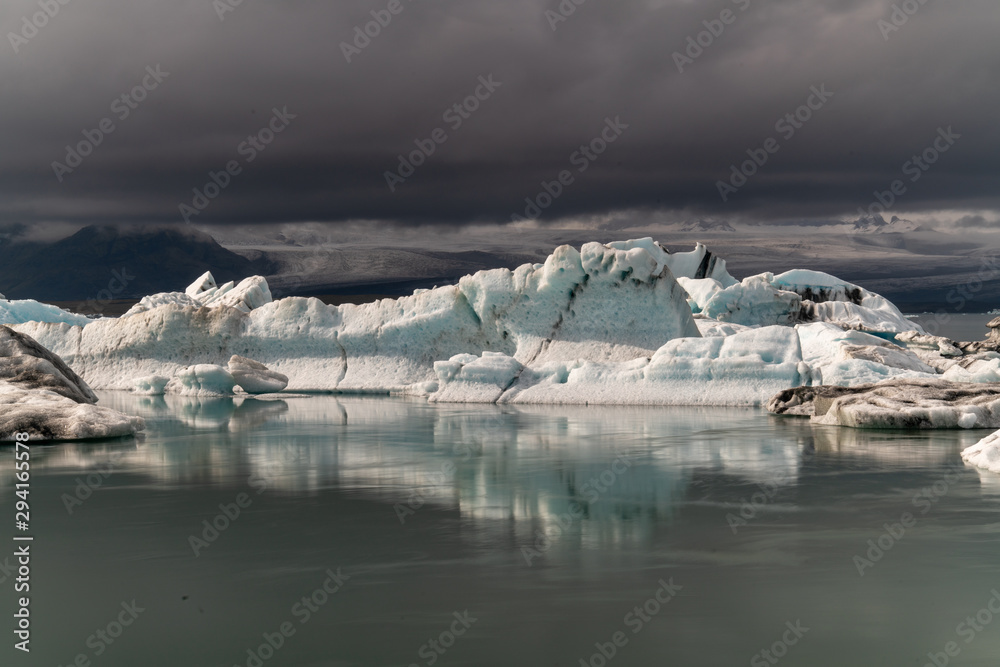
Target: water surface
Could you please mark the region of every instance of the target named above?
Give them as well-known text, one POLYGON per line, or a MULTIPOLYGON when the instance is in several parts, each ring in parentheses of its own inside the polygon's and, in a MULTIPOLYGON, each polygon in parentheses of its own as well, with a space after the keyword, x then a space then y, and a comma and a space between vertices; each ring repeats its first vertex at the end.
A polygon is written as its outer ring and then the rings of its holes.
MULTIPOLYGON (((135 440, 33 446, 33 650, 29 658, 11 650, 12 579, 0 583, 8 639, 0 651, 0 665, 68 665, 81 653, 95 665, 258 665, 249 654, 286 623, 295 632, 262 664, 295 667, 363 665, 602 665, 601 646, 621 666, 770 664, 759 651, 776 649, 783 665, 922 665, 954 641, 952 665, 995 665, 1000 651, 1000 621, 959 626, 987 606, 1000 580, 1000 478, 963 467, 958 453, 985 432, 868 432, 822 426, 748 409, 446 406, 401 399, 319 396, 278 400, 147 398, 109 392, 101 404, 147 417, 148 433, 135 440), (145 611, 108 646, 96 637, 133 599, 145 611), (191 543, 222 510, 243 500, 239 516, 202 547, 191 543), (338 568, 344 584, 336 593, 315 595, 338 568), (880 539, 889 549, 866 565, 871 546, 880 539), (304 595, 316 605, 306 618, 301 605, 304 595), (902 535, 896 526, 906 513, 913 517, 902 535), (787 622, 809 630, 789 635, 787 622)), ((13 525, 13 451, 0 449, 0 513, 13 525)))

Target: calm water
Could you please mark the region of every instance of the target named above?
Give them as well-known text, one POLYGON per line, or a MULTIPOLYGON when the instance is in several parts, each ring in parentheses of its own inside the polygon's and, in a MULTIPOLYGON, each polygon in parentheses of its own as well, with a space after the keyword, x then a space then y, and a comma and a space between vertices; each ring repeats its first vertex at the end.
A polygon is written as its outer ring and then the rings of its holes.
POLYGON ((921 325, 930 333, 959 341, 977 341, 986 339, 989 331, 985 324, 998 316, 993 314, 971 313, 950 313, 942 311, 938 313, 928 313, 912 316, 912 319, 921 325))
MULTIPOLYGON (((615 666, 773 665, 760 651, 786 666, 922 666, 953 641, 951 665, 996 665, 1000 650, 1000 619, 984 609, 1000 584, 1000 479, 963 467, 958 453, 984 432, 862 432, 776 418, 757 410, 545 407, 524 409, 430 405, 421 401, 323 396, 269 401, 165 399, 105 393, 102 403, 148 417, 148 433, 138 440, 32 447, 33 652, 27 657, 12 650, 13 580, 0 582, 6 630, 0 665, 70 665, 80 653, 95 666, 382 666, 437 665, 556 666, 603 665, 600 644, 615 666), (194 555, 190 539, 214 519, 225 528, 194 555), (81 503, 67 504, 88 477, 102 485, 81 503), (246 504, 235 520, 218 519, 221 505, 246 504), (254 657, 267 632, 280 648, 254 657), (878 539, 890 550, 858 564, 878 539), (911 513, 908 529, 891 526, 911 513), (341 589, 327 579, 339 570, 341 589), (132 601, 144 611, 123 612, 132 601)), ((0 512, 13 532, 13 452, 0 449, 0 512)))

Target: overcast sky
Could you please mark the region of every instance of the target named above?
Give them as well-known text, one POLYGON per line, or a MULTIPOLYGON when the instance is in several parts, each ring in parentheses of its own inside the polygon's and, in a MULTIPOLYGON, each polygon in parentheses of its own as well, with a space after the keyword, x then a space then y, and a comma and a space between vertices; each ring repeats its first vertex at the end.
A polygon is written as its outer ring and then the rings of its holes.
POLYGON ((890 212, 1000 210, 998 103, 1000 4, 993 0, 908 0, 915 12, 895 30, 891 0, 587 0, 564 19, 557 0, 244 0, 234 8, 219 0, 42 0, 56 15, 36 17, 38 0, 7 0, 0 5, 0 88, 0 223, 182 222, 181 203, 194 208, 194 192, 234 160, 240 172, 190 221, 201 224, 379 219, 409 223, 507 221, 565 170, 571 178, 543 215, 547 219, 600 216, 622 211, 764 220, 851 215, 899 178, 906 187, 890 212), (387 182, 386 172, 436 131, 447 139, 404 181, 387 182), (773 152, 742 187, 721 197, 719 183, 770 139, 773 152), (929 147, 950 126, 948 149, 915 183, 903 164, 929 147), (271 123, 274 108, 294 116, 274 123, 281 130, 260 152, 243 143, 271 123), (374 12, 390 22, 361 48, 346 49, 374 12), (792 133, 775 123, 809 101, 814 108, 792 133), (101 142, 74 167, 65 147, 87 142, 84 131, 101 142), (614 139, 596 159, 573 153, 603 134, 614 139), (719 35, 703 34, 701 53, 677 64, 706 21, 719 35), (448 109, 478 91, 481 97, 464 119, 448 109), (146 80, 141 102, 120 99, 146 80), (98 130, 105 117, 115 126, 109 135, 98 130), (833 96, 812 97, 823 85, 833 96))

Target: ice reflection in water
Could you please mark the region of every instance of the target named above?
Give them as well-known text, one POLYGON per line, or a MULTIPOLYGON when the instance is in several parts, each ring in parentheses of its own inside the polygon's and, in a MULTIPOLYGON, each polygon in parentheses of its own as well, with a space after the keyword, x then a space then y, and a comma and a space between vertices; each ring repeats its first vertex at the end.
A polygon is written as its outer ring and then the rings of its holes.
MULTIPOLYGON (((958 453, 983 432, 870 432, 810 425, 807 420, 774 418, 758 411, 730 409, 448 406, 403 399, 322 396, 269 399, 204 399, 104 394, 102 404, 146 417, 148 433, 131 440, 34 446, 32 471, 39 515, 39 557, 47 578, 39 593, 39 629, 50 639, 37 657, 47 664, 66 664, 82 648, 99 615, 110 613, 126 597, 150 601, 149 617, 101 659, 101 665, 137 665, 156 654, 163 664, 245 664, 245 648, 286 616, 291 601, 315 588, 318 574, 335 565, 357 575, 337 603, 294 638, 275 665, 423 664, 415 652, 455 610, 472 609, 483 618, 446 659, 448 664, 519 665, 576 664, 620 626, 623 613, 650 596, 658 577, 673 577, 686 588, 661 617, 614 658, 622 666, 746 664, 788 621, 801 617, 812 629, 787 665, 910 664, 952 638, 955 622, 982 605, 981 593, 1000 582, 1000 544, 995 531, 1000 499, 998 480, 963 467, 958 453), (958 466, 958 480, 889 556, 861 579, 850 559, 903 511, 913 511, 912 496, 958 466), (188 535, 240 492, 251 493, 254 505, 196 560, 188 547, 188 535), (72 516, 59 497, 110 463, 114 472, 72 516), (774 494, 734 536, 725 517, 769 483, 774 494), (529 567, 522 550, 539 546, 539 533, 551 541, 529 567), (420 498, 402 526, 397 510, 420 498), (255 495, 249 479, 266 480, 266 493, 255 495)), ((986 665, 1000 649, 1000 634, 983 634, 962 655, 986 665)), ((13 453, 0 449, 0 498, 12 499, 13 453)))

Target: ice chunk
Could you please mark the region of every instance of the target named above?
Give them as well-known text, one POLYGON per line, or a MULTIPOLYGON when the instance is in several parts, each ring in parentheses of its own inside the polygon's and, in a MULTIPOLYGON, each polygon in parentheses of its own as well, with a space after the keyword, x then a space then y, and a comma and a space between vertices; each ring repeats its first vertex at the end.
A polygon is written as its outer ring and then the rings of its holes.
POLYGON ((858 286, 822 272, 798 269, 786 272, 774 277, 773 284, 778 288, 795 292, 806 302, 804 312, 808 321, 822 321, 835 323, 843 327, 885 333, 912 331, 923 332, 921 327, 905 317, 893 304, 883 297, 858 286))
POLYGON ((198 396, 231 395, 236 384, 234 377, 227 369, 217 365, 205 364, 199 364, 184 369, 178 372, 167 387, 168 391, 174 392, 184 395, 198 396))
POLYGON ((771 283, 773 274, 766 273, 746 278, 741 282, 714 293, 704 305, 703 312, 706 316, 721 321, 752 326, 763 326, 781 324, 790 325, 798 321, 802 301, 801 297, 793 292, 776 289, 771 283))
POLYGON ((165 394, 165 388, 169 381, 169 377, 157 375, 152 375, 133 379, 133 391, 138 394, 157 396, 165 394))
POLYGON ((939 379, 891 379, 872 385, 830 389, 802 388, 785 391, 768 404, 769 409, 780 413, 782 406, 799 407, 811 401, 814 407, 813 421, 821 424, 868 428, 1000 428, 1000 386, 976 384, 954 383, 939 379))
POLYGON ((895 337, 896 341, 906 345, 909 348, 928 350, 936 352, 943 356, 955 357, 959 357, 963 355, 963 351, 956 346, 955 342, 947 338, 923 333, 915 330, 898 333, 895 337))
POLYGON ((17 433, 27 432, 30 440, 74 440, 117 437, 131 435, 144 429, 145 425, 143 418, 128 416, 110 409, 86 403, 78 403, 57 393, 46 390, 26 390, 4 382, 0 382, 0 440, 13 441, 17 433))
POLYGON ((801 324, 796 327, 802 346, 803 359, 814 369, 814 384, 849 386, 873 383, 895 377, 908 377, 917 378, 935 374, 935 370, 922 362, 916 355, 890 343, 884 339, 858 330, 845 330, 833 324, 822 322, 809 324, 801 324))
POLYGON ((270 370, 262 363, 237 355, 233 355, 228 362, 228 368, 236 383, 246 392, 252 394, 262 394, 282 391, 288 384, 288 377, 283 374, 270 370))
POLYGON ((237 286, 229 283, 222 287, 200 293, 196 298, 199 302, 208 307, 228 306, 247 313, 273 301, 266 279, 260 276, 253 276, 243 280, 237 286))
POLYGON ((676 253, 669 255, 665 261, 671 272, 677 278, 703 279, 709 278, 717 280, 723 288, 727 288, 739 282, 727 271, 725 260, 716 256, 701 243, 697 243, 695 250, 687 253, 676 253))
POLYGON ((72 313, 52 305, 42 303, 32 300, 22 300, 8 301, 0 298, 0 324, 18 324, 33 321, 51 323, 63 323, 82 326, 91 323, 91 319, 83 315, 72 313))
POLYGON ((61 359, 29 336, 0 325, 0 381, 22 390, 47 390, 79 403, 97 403, 97 397, 88 385, 61 359))
POLYGON ((964 360, 953 365, 943 373, 942 378, 955 382, 990 383, 1000 382, 1000 356, 995 353, 988 353, 995 356, 964 360))
POLYGON ((693 279, 678 276, 677 281, 683 288, 688 296, 688 303, 691 308, 693 313, 700 313, 715 294, 723 290, 722 284, 713 278, 693 279))
POLYGON ((166 305, 172 305, 194 307, 201 307, 201 303, 187 294, 180 292, 173 292, 171 293, 162 293, 146 296, 124 313, 122 317, 129 317, 136 314, 144 312, 166 305))
POLYGON ((438 402, 477 402, 494 403, 515 382, 525 367, 515 359, 502 353, 484 352, 481 357, 467 354, 457 355, 446 361, 435 362, 434 368, 439 380, 439 390, 432 394, 431 400, 438 402))
POLYGON ((167 305, 216 308, 227 306, 246 313, 273 301, 266 279, 260 276, 252 276, 241 281, 238 285, 230 282, 218 287, 211 272, 206 272, 188 287, 185 292, 163 293, 147 296, 125 313, 124 318, 167 305))
POLYGON ((26 432, 31 440, 84 439, 130 435, 145 427, 143 420, 93 405, 98 399, 88 385, 61 359, 29 336, 0 325, 0 440, 13 440, 17 433, 26 432))
POLYGON ((203 274, 186 288, 185 294, 191 298, 197 300, 204 294, 217 288, 216 280, 210 271, 203 274))
POLYGON ((964 461, 969 464, 994 473, 1000 473, 1000 431, 997 431, 979 441, 974 445, 962 451, 961 455, 964 461))

